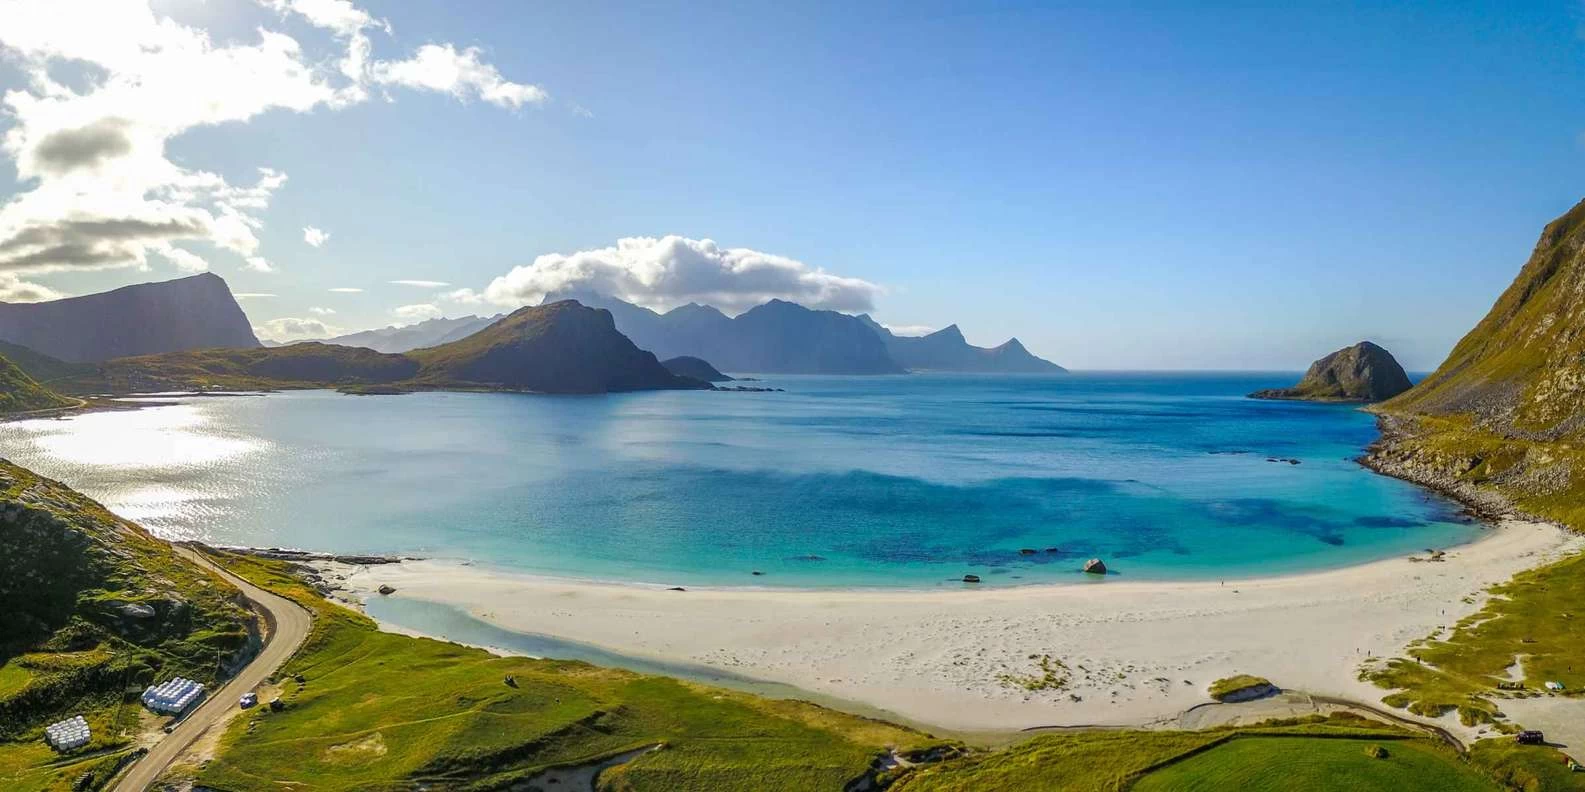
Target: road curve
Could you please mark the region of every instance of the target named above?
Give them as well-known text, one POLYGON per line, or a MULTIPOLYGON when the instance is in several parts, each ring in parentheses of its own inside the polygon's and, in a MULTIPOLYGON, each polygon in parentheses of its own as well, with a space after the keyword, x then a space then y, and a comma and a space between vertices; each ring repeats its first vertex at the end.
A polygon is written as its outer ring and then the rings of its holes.
POLYGON ((186 547, 174 546, 175 551, 190 560, 215 572, 240 589, 244 597, 263 612, 269 629, 259 654, 236 675, 214 691, 170 733, 150 748, 149 753, 131 765, 112 788, 116 792, 144 792, 190 746, 208 729, 223 718, 231 708, 237 707, 242 694, 257 687, 284 664, 304 644, 311 625, 311 617, 308 611, 290 600, 262 589, 217 566, 198 553, 186 547))

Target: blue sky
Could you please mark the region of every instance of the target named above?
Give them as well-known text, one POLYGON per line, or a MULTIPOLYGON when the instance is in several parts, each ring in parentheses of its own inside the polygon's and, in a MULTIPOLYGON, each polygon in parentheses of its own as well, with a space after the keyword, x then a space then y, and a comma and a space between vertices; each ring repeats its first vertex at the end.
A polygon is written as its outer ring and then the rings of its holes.
MULTIPOLYGON (((843 281, 819 286, 837 308, 866 300, 879 320, 897 326, 960 326, 972 342, 993 344, 1015 335, 1034 351, 1071 367, 1296 369, 1333 348, 1367 337, 1387 345, 1411 369, 1432 368, 1518 271, 1544 224, 1581 198, 1585 14, 1577 3, 1269 6, 802 3, 368 3, 359 6, 391 31, 363 26, 377 60, 363 100, 301 100, 286 89, 236 121, 201 115, 163 140, 163 158, 188 172, 217 173, 229 187, 253 185, 262 166, 285 176, 257 207, 216 188, 194 202, 213 222, 194 237, 171 238, 242 293, 254 325, 295 318, 350 331, 421 316, 503 311, 554 277, 632 264, 597 253, 624 238, 678 236, 748 251, 774 273, 822 271, 843 281), (401 65, 431 44, 476 53, 498 76, 437 86, 401 65), (251 217, 255 245, 217 242, 227 210, 251 217), (320 248, 304 242, 305 226, 330 233, 320 248), (391 284, 394 279, 445 282, 432 287, 391 284)), ((300 44, 304 63, 332 71, 348 40, 320 18, 286 9, 293 0, 161 0, 152 16, 207 33, 212 44, 259 45, 261 26, 300 44)), ((0 11, 0 89, 38 92, 33 68, 86 93, 108 70, 65 57, 96 42, 55 45, 50 28, 19 44, 0 11)), ((116 247, 128 260, 10 269, 17 282, 69 295, 185 274, 170 257, 116 247)), ((0 125, 26 129, 0 169, 0 190, 14 202, 56 177, 24 162, 55 120, 10 109, 0 125)), ((628 297, 665 307, 682 293, 622 274, 628 297)), ((737 299, 778 293, 774 277, 744 287, 737 299)), ((56 206, 40 199, 10 230, 56 206)))

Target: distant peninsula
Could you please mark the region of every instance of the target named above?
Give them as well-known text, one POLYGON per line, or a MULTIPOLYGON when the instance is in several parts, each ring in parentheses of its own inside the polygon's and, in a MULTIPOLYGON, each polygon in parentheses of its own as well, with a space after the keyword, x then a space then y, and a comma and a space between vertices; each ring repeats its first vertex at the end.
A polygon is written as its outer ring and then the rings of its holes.
POLYGON ((98 364, 69 364, 35 353, 16 358, 21 367, 71 373, 50 383, 59 391, 78 394, 154 392, 176 390, 258 390, 330 387, 368 395, 419 390, 494 390, 570 394, 669 389, 710 389, 708 381, 670 373, 652 354, 639 348, 615 329, 610 312, 567 301, 523 308, 462 339, 402 355, 311 341, 278 347, 204 349, 112 359, 98 364))
POLYGON ((1334 352, 1314 362, 1300 381, 1293 387, 1261 390, 1250 394, 1251 398, 1261 399, 1333 402, 1376 402, 1386 400, 1410 390, 1412 384, 1404 370, 1387 350, 1369 341, 1363 341, 1354 345, 1334 352))

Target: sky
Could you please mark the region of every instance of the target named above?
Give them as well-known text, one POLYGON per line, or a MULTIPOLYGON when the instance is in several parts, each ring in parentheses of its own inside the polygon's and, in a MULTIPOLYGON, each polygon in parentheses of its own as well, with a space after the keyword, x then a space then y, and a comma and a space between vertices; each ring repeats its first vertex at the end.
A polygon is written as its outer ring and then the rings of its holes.
POLYGON ((1328 351, 1368 337, 1392 350, 1410 371, 1432 369, 1518 272, 1544 225, 1585 195, 1585 7, 1578 2, 1377 4, 1015 3, 383 2, 379 0, 0 0, 0 300, 40 300, 210 271, 225 277, 261 336, 291 340, 448 316, 504 312, 565 288, 591 288, 661 310, 695 300, 738 312, 771 297, 872 316, 903 333, 959 325, 971 342, 990 346, 1015 336, 1036 353, 1075 369, 1299 369, 1328 351))

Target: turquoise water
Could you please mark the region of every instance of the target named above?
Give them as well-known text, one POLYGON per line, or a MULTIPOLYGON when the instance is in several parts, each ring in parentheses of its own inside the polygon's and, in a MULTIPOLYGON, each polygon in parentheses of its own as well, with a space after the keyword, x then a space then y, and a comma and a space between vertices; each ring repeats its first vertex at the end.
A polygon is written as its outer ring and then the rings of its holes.
POLYGON ((221 543, 450 557, 534 573, 684 585, 837 586, 944 586, 970 572, 992 585, 1084 580, 1078 565, 1097 555, 1123 579, 1226 578, 1331 567, 1468 541, 1481 529, 1440 497, 1364 470, 1351 461, 1375 435, 1373 418, 1348 407, 1246 400, 1243 393, 1295 379, 1286 374, 1079 374, 1055 377, 1000 376, 778 377, 766 380, 785 393, 667 392, 585 397, 442 393, 370 398, 318 392, 191 398, 172 406, 0 425, 0 454, 77 487, 163 535, 221 543))

